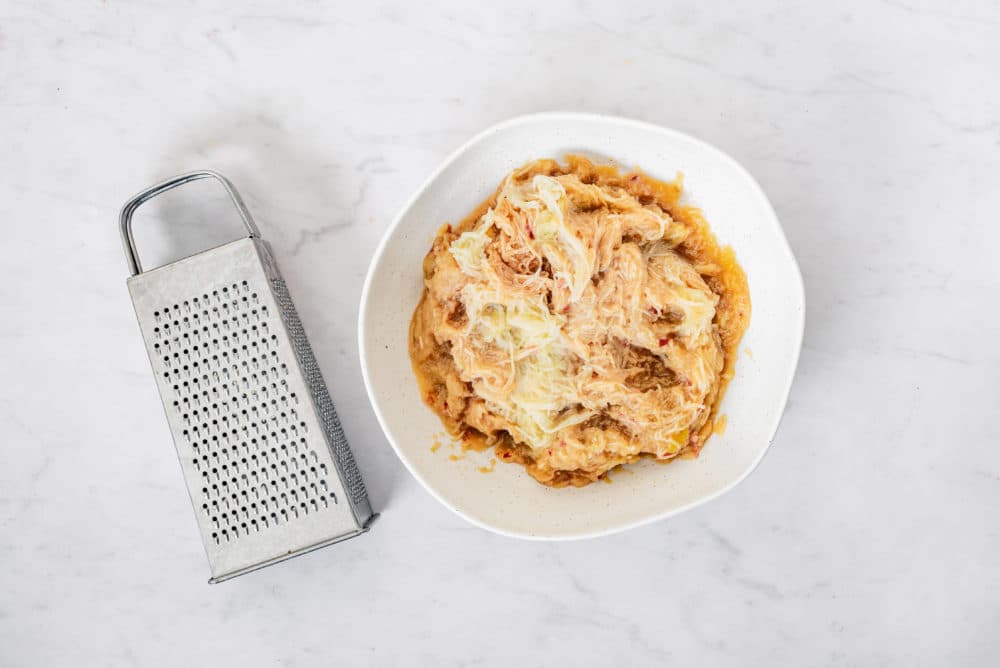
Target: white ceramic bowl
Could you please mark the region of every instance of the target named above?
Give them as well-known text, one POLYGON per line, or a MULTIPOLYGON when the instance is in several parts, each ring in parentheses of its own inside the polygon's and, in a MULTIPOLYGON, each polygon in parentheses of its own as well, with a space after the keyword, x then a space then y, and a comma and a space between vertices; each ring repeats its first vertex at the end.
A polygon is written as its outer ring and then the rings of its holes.
POLYGON ((472 523, 501 534, 532 539, 572 539, 607 534, 677 514, 720 495, 744 479, 765 455, 779 424, 799 356, 804 323, 804 291, 800 273, 772 207, 756 182, 737 162, 714 147, 681 133, 645 123, 611 117, 570 113, 547 113, 516 118, 483 131, 451 155, 417 192, 392 223, 374 255, 363 290, 358 329, 361 365, 368 394, 385 435, 409 471, 444 505, 472 523), (517 465, 498 463, 491 474, 477 470, 488 463, 492 453, 469 453, 464 459, 453 461, 438 418, 421 400, 407 353, 408 323, 423 288, 421 264, 437 228, 445 222, 457 222, 493 192, 505 173, 534 158, 561 157, 572 152, 613 160, 623 167, 639 166, 652 176, 669 180, 682 171, 689 202, 702 208, 721 243, 732 245, 749 279, 752 304, 751 324, 743 340, 735 377, 729 386, 720 412, 727 416, 727 431, 710 439, 699 458, 662 465, 644 460, 612 475, 612 483, 552 490, 537 483, 517 465), (437 439, 446 443, 435 453, 430 448, 437 439))

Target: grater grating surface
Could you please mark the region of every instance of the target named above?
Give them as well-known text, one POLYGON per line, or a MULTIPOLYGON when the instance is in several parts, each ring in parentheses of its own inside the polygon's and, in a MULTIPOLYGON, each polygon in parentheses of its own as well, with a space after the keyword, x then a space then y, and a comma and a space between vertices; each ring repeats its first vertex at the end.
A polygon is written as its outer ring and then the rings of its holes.
POLYGON ((122 231, 132 276, 128 284, 195 511, 215 582, 364 532, 373 517, 363 482, 288 291, 265 244, 260 240, 244 206, 228 181, 213 172, 195 172, 152 187, 129 202, 122 212, 122 231), (244 218, 250 236, 143 273, 132 243, 130 219, 138 205, 159 193, 198 178, 217 178, 227 189, 244 218))
POLYGON ((287 325, 289 335, 307 383, 316 390, 314 394, 319 402, 317 407, 322 424, 331 438, 336 459, 341 463, 348 493, 353 503, 362 503, 367 497, 365 486, 355 462, 334 407, 300 321, 292 303, 283 279, 276 278, 272 280, 272 288, 279 304, 283 311, 289 314, 287 325))

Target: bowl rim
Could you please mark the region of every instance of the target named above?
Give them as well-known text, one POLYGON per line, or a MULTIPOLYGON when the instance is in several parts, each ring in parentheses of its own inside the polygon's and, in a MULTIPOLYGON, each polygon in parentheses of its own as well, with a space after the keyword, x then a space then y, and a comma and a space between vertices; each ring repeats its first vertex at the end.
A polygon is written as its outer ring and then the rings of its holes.
POLYGON ((547 111, 516 116, 489 126, 460 145, 439 164, 400 208, 380 239, 369 264, 361 294, 358 313, 358 342, 359 360, 367 396, 384 436, 407 470, 433 498, 465 521, 488 531, 508 537, 536 541, 574 541, 607 536, 643 526, 681 514, 718 498, 732 490, 755 471, 771 448, 785 412, 798 367, 804 334, 806 306, 805 287, 800 268, 772 204, 757 181, 747 169, 734 158, 712 144, 683 132, 652 123, 614 115, 565 111, 547 111), (376 271, 380 265, 387 245, 395 235, 405 215, 447 168, 472 147, 493 135, 513 127, 544 121, 558 120, 606 123, 631 127, 687 141, 709 152, 741 173, 765 208, 781 242, 776 246, 787 256, 795 277, 794 287, 800 305, 793 323, 796 332, 792 367, 780 396, 780 408, 773 421, 767 443, 754 460, 740 475, 714 492, 682 505, 610 528, 554 535, 530 533, 502 528, 482 521, 453 506, 423 477, 391 435, 369 377, 365 326, 370 291, 376 271))

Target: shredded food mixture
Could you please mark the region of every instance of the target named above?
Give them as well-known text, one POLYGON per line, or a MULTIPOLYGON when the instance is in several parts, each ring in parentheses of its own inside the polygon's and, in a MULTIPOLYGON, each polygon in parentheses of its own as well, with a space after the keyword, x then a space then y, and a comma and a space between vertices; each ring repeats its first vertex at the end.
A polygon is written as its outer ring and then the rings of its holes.
POLYGON ((537 481, 550 486, 585 485, 605 477, 611 469, 647 456, 665 462, 682 455, 696 456, 713 430, 716 411, 735 364, 737 346, 750 320, 750 302, 746 278, 731 249, 719 246, 699 210, 680 204, 681 182, 658 182, 637 171, 626 174, 578 156, 568 156, 565 166, 549 159, 529 162, 506 177, 495 194, 459 225, 442 227, 423 263, 425 290, 410 324, 410 356, 423 396, 451 433, 475 449, 493 447, 499 461, 521 463, 537 481))

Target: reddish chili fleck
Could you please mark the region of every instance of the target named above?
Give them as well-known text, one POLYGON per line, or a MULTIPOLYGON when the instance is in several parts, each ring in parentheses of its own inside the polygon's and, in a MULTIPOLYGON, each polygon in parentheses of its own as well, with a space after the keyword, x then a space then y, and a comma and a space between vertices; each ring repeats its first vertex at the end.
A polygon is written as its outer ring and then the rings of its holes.
POLYGON ((570 309, 570 305, 568 304, 561 309, 561 313, 564 314, 568 313, 570 309))
POLYGON ((446 400, 444 403, 443 401, 443 407, 446 411, 448 408, 448 404, 446 400))
POLYGON ((552 451, 553 450, 549 449, 547 451, 550 456, 552 455, 552 451))
POLYGON ((535 237, 532 229, 530 225, 531 224, 526 224, 526 229, 528 233, 529 238, 533 240, 535 237))
POLYGON ((636 174, 634 174, 630 176, 630 180, 635 181, 637 181, 639 178, 640 177, 636 174))
POLYGON ((666 345, 668 343, 668 339, 666 338, 660 338, 658 342, 661 347, 666 345))
POLYGON ((506 452, 501 456, 505 459, 509 459, 511 456, 512 455, 508 452, 506 452))

